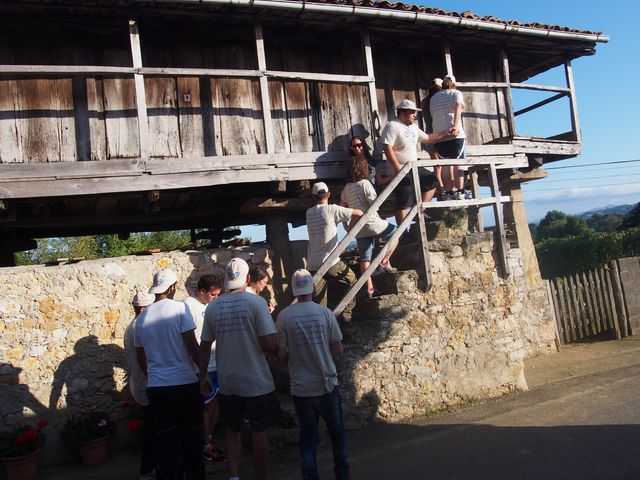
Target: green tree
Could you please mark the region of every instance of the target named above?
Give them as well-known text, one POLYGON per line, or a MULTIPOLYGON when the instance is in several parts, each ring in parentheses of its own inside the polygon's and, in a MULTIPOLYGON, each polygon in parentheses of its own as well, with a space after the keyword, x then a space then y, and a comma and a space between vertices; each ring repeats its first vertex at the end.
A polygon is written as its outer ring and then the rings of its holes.
POLYGON ((568 215, 560 211, 554 210, 547 213, 544 218, 540 221, 536 230, 536 240, 540 241, 551 238, 561 238, 569 236, 578 235, 592 229, 590 229, 587 225, 584 219, 574 215, 568 215))
POLYGON ((639 201, 629 213, 625 215, 619 227, 619 230, 624 230, 640 226, 640 203, 639 201))
POLYGON ((623 214, 615 213, 603 214, 595 213, 585 219, 588 226, 599 232, 614 232, 618 230, 625 216, 623 214))

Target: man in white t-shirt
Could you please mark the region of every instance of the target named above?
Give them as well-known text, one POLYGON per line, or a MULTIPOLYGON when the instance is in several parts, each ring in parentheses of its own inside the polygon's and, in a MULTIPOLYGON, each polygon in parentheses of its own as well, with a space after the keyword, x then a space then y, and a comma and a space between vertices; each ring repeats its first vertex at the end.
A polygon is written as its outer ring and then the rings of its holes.
MULTIPOLYGON (((329 203, 330 191, 325 182, 318 182, 313 185, 312 195, 316 204, 306 211, 306 221, 309 239, 307 261, 307 269, 314 273, 319 269, 337 245, 337 224, 342 223, 348 224, 352 219, 360 217, 364 214, 362 210, 344 207, 329 203)), ((327 307, 327 278, 334 280, 346 289, 355 283, 356 279, 354 272, 338 257, 323 277, 316 283, 314 291, 314 300, 322 305, 327 307)))
MULTIPOLYGON (((217 370, 215 356, 215 342, 212 343, 212 351, 208 366, 207 373, 211 381, 212 388, 208 395, 203 396, 204 405, 203 414, 203 459, 208 462, 215 463, 225 463, 227 459, 223 451, 215 446, 212 436, 219 419, 219 407, 217 370)), ((213 273, 201 276, 196 287, 195 295, 188 297, 183 301, 188 307, 196 323, 196 339, 200 341, 206 306, 218 297, 224 286, 224 271, 218 270, 213 273)))
POLYGON ((239 258, 234 258, 226 265, 224 286, 227 291, 206 307, 200 347, 200 381, 201 391, 204 395, 210 390, 211 382, 206 374, 212 343, 216 342, 215 352, 220 393, 220 418, 225 426, 228 462, 229 480, 238 479, 241 448, 240 432, 243 419, 247 416, 252 434, 253 459, 256 479, 267 479, 268 443, 267 428, 279 415, 280 410, 270 369, 265 357, 266 353, 275 354, 277 349, 275 336, 276 329, 265 299, 257 295, 245 291, 249 278, 249 268, 247 262, 239 258))
POLYGON ((199 391, 198 378, 193 364, 199 364, 198 345, 195 334, 196 324, 189 310, 184 303, 173 300, 176 290, 177 276, 171 269, 162 269, 156 273, 149 293, 156 295, 156 302, 146 308, 138 317, 135 324, 134 341, 138 361, 142 370, 147 374, 147 395, 150 401, 155 429, 156 474, 157 480, 181 478, 184 474, 189 479, 205 479, 201 451, 202 413, 202 398, 199 391))
POLYGON ((283 361, 288 359, 291 392, 300 429, 299 434, 299 446, 302 475, 304 479, 317 479, 316 444, 317 440, 318 418, 322 417, 330 434, 333 450, 335 479, 344 480, 349 479, 349 469, 340 395, 335 360, 343 353, 342 334, 335 316, 331 310, 312 301, 313 283, 311 274, 307 270, 299 269, 293 275, 291 284, 293 293, 297 301, 282 310, 278 316, 278 358, 283 361))
MULTIPOLYGON (((382 176, 377 182, 388 183, 402 167, 405 163, 416 161, 418 144, 430 144, 451 137, 450 130, 427 134, 415 124, 417 112, 421 111, 413 101, 405 99, 400 102, 396 108, 397 118, 387 123, 382 132, 381 139, 389 170, 390 175, 382 176)), ((395 216, 398 226, 405 217, 407 209, 414 205, 415 201, 412 185, 412 177, 409 172, 396 188, 394 192, 395 196, 395 216)), ((422 203, 430 202, 439 184, 434 174, 424 169, 419 169, 422 203)))
POLYGON ((147 386, 147 376, 142 370, 137 360, 136 350, 134 344, 134 336, 136 319, 147 307, 155 302, 155 295, 144 292, 137 292, 131 301, 135 313, 135 317, 125 330, 124 337, 124 346, 128 375, 128 384, 131 395, 135 401, 141 408, 143 414, 141 463, 140 468, 140 479, 154 479, 155 457, 153 447, 153 439, 154 433, 151 409, 146 392, 147 386))

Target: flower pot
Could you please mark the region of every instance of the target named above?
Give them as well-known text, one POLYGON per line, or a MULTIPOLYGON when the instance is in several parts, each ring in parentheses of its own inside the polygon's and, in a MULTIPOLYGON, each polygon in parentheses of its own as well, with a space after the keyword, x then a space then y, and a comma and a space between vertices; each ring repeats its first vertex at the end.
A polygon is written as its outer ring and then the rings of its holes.
POLYGON ((98 439, 90 441, 80 445, 80 452, 82 463, 87 466, 93 466, 101 464, 105 462, 108 456, 108 436, 105 436, 98 439))
POLYGON ((38 455, 40 450, 38 449, 33 452, 21 456, 2 458, 5 465, 7 476, 7 480, 32 480, 36 478, 37 472, 37 463, 38 455))

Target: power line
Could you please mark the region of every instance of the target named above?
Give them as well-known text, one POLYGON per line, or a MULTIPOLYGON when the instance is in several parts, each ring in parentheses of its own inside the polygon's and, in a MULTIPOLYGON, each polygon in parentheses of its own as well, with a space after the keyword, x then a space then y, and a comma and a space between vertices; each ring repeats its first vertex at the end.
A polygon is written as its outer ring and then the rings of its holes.
POLYGON ((640 159, 635 159, 633 160, 627 160, 607 162, 594 163, 578 165, 567 166, 549 167, 545 168, 548 170, 553 170, 573 168, 580 168, 593 166, 598 165, 603 165, 618 164, 627 163, 640 162, 640 159))
MULTIPOLYGON (((619 167, 615 169, 615 170, 608 166, 596 168, 586 168, 580 172, 590 172, 613 171, 622 171, 625 169, 630 168, 628 169, 638 168, 638 164, 626 167, 619 167)), ((554 171, 553 174, 554 176, 559 175, 575 175, 575 173, 571 171, 554 171)))
POLYGON ((539 189, 533 190, 526 189, 525 192, 534 193, 545 191, 563 190, 574 189, 581 189, 579 190, 588 189, 593 189, 603 187, 616 186, 620 186, 633 185, 640 184, 640 182, 628 182, 630 183, 607 184, 603 184, 583 187, 575 186, 570 186, 558 188, 543 189, 539 189))
MULTIPOLYGON (((574 181, 590 180, 599 179, 617 177, 627 177, 629 176, 631 172, 630 173, 614 175, 603 175, 595 177, 575 177, 570 180, 574 181)), ((567 182, 567 180, 565 179, 550 180, 544 179, 544 183, 548 183, 567 182)), ((637 172, 632 172, 635 173, 637 172)))

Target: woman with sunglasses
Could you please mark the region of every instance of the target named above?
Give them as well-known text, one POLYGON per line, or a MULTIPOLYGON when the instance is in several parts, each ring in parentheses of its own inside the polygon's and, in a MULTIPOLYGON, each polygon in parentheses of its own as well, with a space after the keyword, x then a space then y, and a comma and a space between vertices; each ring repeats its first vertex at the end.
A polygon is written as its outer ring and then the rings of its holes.
POLYGON ((370 151, 369 147, 363 140, 360 136, 353 136, 350 143, 349 155, 350 157, 361 156, 365 158, 367 162, 369 169, 369 181, 374 185, 376 176, 375 161, 370 151))

